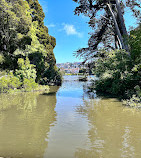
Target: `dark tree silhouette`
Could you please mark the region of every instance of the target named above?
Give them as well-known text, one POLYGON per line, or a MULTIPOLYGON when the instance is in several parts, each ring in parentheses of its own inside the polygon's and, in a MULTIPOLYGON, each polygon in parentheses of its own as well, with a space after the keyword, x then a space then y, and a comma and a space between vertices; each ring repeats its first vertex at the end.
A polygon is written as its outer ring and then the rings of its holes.
POLYGON ((139 0, 127 0, 126 2, 123 0, 73 0, 79 4, 79 5, 75 10, 75 14, 79 15, 81 13, 86 16, 90 18, 89 25, 94 31, 91 35, 91 36, 88 42, 88 47, 86 48, 79 49, 77 52, 77 56, 85 57, 85 61, 91 59, 97 51, 101 43, 105 48, 106 49, 125 49, 129 54, 130 56, 130 49, 128 45, 128 35, 123 15, 124 15, 125 11, 125 9, 129 8, 133 13, 134 16, 139 19, 141 18, 140 10, 141 6, 139 0))

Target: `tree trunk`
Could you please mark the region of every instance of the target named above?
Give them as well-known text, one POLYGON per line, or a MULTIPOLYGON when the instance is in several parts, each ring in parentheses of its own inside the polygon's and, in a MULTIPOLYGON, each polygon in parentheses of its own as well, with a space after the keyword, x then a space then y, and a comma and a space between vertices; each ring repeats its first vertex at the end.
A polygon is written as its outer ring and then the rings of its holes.
POLYGON ((120 21, 119 21, 121 29, 123 33, 122 37, 123 35, 124 44, 126 51, 129 52, 128 42, 127 41, 128 35, 125 24, 124 18, 121 10, 120 1, 118 0, 116 0, 116 6, 118 13, 118 17, 120 21))
POLYGON ((115 49, 121 49, 122 48, 120 42, 119 44, 119 39, 117 35, 115 33, 115 49))
POLYGON ((125 46, 123 41, 122 36, 120 32, 119 26, 118 25, 114 14, 111 8, 110 4, 107 4, 108 7, 112 16, 114 22, 116 33, 117 31, 117 35, 119 38, 119 40, 122 46, 122 49, 125 49, 125 46))

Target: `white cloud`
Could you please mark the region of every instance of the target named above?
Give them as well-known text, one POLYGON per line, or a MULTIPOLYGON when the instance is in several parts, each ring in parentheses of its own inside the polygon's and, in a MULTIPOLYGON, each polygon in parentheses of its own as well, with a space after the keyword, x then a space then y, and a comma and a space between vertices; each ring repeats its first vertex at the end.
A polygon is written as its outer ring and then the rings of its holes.
POLYGON ((75 29, 74 25, 64 24, 63 23, 64 27, 63 30, 65 30, 66 34, 69 35, 77 35, 78 37, 82 37, 83 35, 83 34, 79 32, 75 29))
POLYGON ((50 24, 46 26, 49 28, 50 27, 55 27, 57 25, 53 24, 50 24))

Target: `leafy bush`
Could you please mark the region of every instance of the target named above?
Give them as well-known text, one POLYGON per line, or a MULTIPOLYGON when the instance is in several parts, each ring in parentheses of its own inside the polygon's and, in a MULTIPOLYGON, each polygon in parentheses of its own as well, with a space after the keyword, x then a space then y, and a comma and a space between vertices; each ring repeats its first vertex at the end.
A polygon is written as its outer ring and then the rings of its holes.
POLYGON ((41 84, 43 85, 50 84, 57 85, 61 85, 62 81, 62 75, 58 68, 55 66, 51 66, 47 69, 46 70, 43 75, 43 76, 40 81, 41 84))
POLYGON ((4 60, 3 54, 2 56, 0 52, 0 65, 3 64, 4 60))
POLYGON ((93 69, 93 73, 99 77, 99 80, 96 80, 95 83, 95 90, 98 92, 106 93, 111 94, 115 96, 125 98, 129 98, 136 93, 136 90, 133 88, 136 87, 138 84, 140 88, 140 84, 141 78, 140 71, 141 73, 141 67, 140 63, 135 63, 133 59, 123 50, 114 50, 116 51, 107 52, 105 53, 105 57, 99 57, 95 63, 95 68, 93 69))
POLYGON ((23 90, 26 91, 33 91, 37 89, 38 88, 38 84, 34 82, 36 81, 34 79, 30 79, 24 78, 23 83, 23 90))
POLYGON ((25 78, 27 79, 31 79, 31 78, 35 80, 36 78, 36 70, 34 65, 32 64, 30 64, 30 62, 28 58, 26 56, 26 60, 25 60, 21 58, 18 59, 18 69, 16 69, 15 75, 23 82, 25 78))
POLYGON ((35 65, 36 65, 36 69, 37 73, 36 82, 40 83, 38 84, 46 85, 54 83, 54 84, 61 85, 62 81, 62 76, 55 64, 55 62, 51 59, 50 55, 52 56, 53 55, 51 52, 51 54, 47 54, 47 52, 42 53, 36 52, 37 53, 33 53, 29 54, 29 58, 31 62, 35 65))
POLYGON ((22 84, 19 79, 20 78, 15 77, 12 72, 6 76, 3 76, 0 80, 0 92, 6 92, 4 93, 11 91, 9 90, 14 90, 19 89, 22 84))
POLYGON ((123 101, 123 105, 129 106, 132 107, 141 108, 141 97, 139 97, 135 95, 133 95, 130 99, 124 100, 123 101))
POLYGON ((30 62, 28 58, 25 60, 19 57, 18 62, 19 69, 17 69, 16 68, 15 73, 11 72, 7 74, 1 78, 0 79, 0 92, 9 93, 7 92, 20 91, 38 91, 44 90, 46 91, 50 88, 47 86, 40 86, 35 82, 36 76, 36 71, 34 67, 35 67, 34 65, 30 64, 30 62))
POLYGON ((141 59, 141 24, 139 24, 139 26, 135 29, 131 31, 130 30, 130 35, 129 42, 131 49, 131 56, 134 61, 137 65, 137 63, 140 63, 141 59))

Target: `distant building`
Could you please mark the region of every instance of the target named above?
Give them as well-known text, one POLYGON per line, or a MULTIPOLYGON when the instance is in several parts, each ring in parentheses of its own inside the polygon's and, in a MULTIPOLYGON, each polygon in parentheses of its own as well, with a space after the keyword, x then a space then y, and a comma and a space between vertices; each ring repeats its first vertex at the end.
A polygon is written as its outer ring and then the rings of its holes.
POLYGON ((80 62, 76 62, 72 63, 69 62, 65 63, 58 63, 57 66, 60 70, 66 73, 72 73, 76 74, 80 72, 78 71, 81 69, 87 68, 87 66, 86 65, 82 65, 82 63, 80 62))

